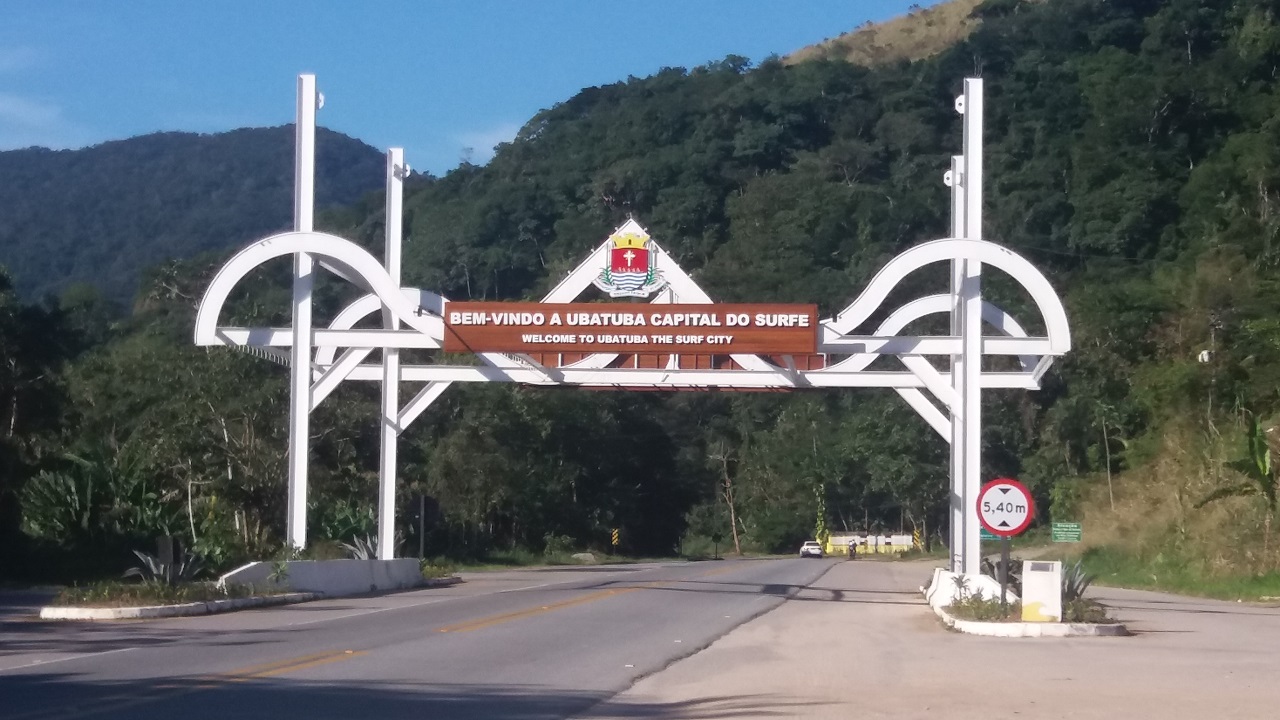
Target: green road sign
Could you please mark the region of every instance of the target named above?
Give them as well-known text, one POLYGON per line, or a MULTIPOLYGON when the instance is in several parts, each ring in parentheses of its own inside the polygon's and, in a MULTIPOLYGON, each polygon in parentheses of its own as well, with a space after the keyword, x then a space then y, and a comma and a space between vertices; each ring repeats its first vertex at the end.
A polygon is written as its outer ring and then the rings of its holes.
POLYGON ((1000 539, 996 536, 984 528, 980 528, 980 541, 994 541, 1000 539))
POLYGON ((1055 522, 1051 524, 1051 536, 1053 542, 1080 542, 1082 537, 1082 527, 1080 523, 1055 522))

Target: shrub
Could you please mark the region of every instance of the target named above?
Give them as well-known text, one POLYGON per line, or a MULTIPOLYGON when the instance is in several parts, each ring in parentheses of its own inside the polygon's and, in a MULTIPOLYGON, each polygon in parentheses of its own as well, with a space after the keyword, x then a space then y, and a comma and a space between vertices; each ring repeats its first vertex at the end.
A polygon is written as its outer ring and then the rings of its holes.
POLYGON ((135 550, 134 554, 142 561, 142 565, 131 568, 124 573, 124 577, 141 577, 144 582, 159 583, 172 587, 193 580, 204 568, 203 562, 192 553, 186 552, 168 562, 149 554, 135 550))
POLYGON ((980 621, 1021 621, 1021 604, 1017 602, 1002 604, 998 598, 988 599, 980 595, 967 595, 948 606, 947 611, 953 616, 960 619, 980 621))
POLYGON ((543 553, 545 557, 551 557, 567 555, 573 553, 573 539, 566 535, 557 535, 548 533, 544 538, 545 545, 543 553))
POLYGON ((1074 566, 1064 567, 1062 579, 1063 584, 1062 593, 1062 599, 1064 606, 1070 602, 1083 599, 1084 594, 1096 577, 1095 575, 1084 571, 1082 561, 1077 561, 1074 566))
POLYGON ((431 579, 450 577, 455 573, 455 568, 452 564, 440 559, 435 559, 425 558, 420 561, 420 570, 424 578, 431 579))

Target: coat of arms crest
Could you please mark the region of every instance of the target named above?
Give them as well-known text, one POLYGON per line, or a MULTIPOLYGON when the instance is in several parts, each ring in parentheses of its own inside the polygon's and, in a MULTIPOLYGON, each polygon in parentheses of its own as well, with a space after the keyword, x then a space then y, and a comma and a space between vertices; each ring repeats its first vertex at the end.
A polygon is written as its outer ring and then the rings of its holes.
POLYGON ((611 236, 610 262, 594 281, 595 285, 613 297, 645 297, 662 288, 667 283, 655 266, 650 238, 639 226, 630 221, 611 236))

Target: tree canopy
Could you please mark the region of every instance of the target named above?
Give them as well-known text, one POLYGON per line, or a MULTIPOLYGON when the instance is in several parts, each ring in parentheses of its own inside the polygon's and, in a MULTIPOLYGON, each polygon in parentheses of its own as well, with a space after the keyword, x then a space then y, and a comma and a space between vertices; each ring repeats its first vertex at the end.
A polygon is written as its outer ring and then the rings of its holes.
MULTIPOLYGON (((1067 304, 1075 346, 1036 393, 985 392, 984 476, 1020 476, 1056 517, 1070 518, 1082 479, 1156 462, 1165 429, 1194 417, 1210 424, 1243 408, 1266 417, 1280 401, 1280 294, 1275 292, 1280 227, 1279 30, 1274 4, 1260 0, 987 0, 972 34, 934 57, 867 68, 839 60, 750 64, 741 57, 590 88, 536 115, 485 166, 465 165, 438 179, 415 183, 406 199, 405 282, 457 299, 531 299, 548 290, 615 226, 635 216, 717 300, 816 302, 824 314, 843 308, 893 254, 947 232, 948 194, 940 179, 960 144, 960 119, 951 108, 964 76, 986 78, 988 192, 984 236, 1026 255, 1048 274, 1067 304)), ((453 388, 403 438, 401 509, 418 493, 431 498, 430 552, 479 552, 496 547, 604 546, 610 528, 621 527, 629 552, 672 552, 684 541, 732 534, 749 547, 780 551, 810 536, 819 512, 831 529, 914 526, 930 537, 947 519, 946 445, 893 394, 876 392, 629 395, 487 386, 453 388)), ((0 375, 0 400, 38 392, 50 400, 8 430, 8 508, 20 498, 25 531, 53 542, 169 531, 186 534, 209 555, 232 558, 281 542, 286 378, 280 367, 233 351, 188 346, 195 304, 219 258, 191 256, 254 238, 239 218, 194 220, 208 232, 145 275, 134 314, 103 337, 85 335, 94 302, 68 297, 58 307, 22 305, 9 290, 0 327, 15 372, 0 375), (74 512, 41 499, 69 495, 89 497, 74 512)), ((376 401, 369 387, 344 387, 326 402, 313 424, 313 534, 340 540, 372 529, 377 459, 376 401)), ((322 215, 321 226, 367 245, 377 242, 385 219, 376 196, 322 215)), ((237 316, 288 318, 280 272, 237 300, 237 316)), ((182 195, 243 192, 288 215, 287 194, 271 201, 230 176, 176 188, 182 195)), ((145 203, 96 192, 83 199, 142 225, 165 219, 145 203)), ((985 292, 1017 317, 1028 318, 1029 301, 1010 281, 991 274, 985 292)), ((75 242, 76 232, 44 220, 25 233, 57 248, 75 242)), ((35 290, 80 277, 64 267, 29 285, 35 290)), ((317 307, 331 313, 343 295, 324 284, 317 307)))

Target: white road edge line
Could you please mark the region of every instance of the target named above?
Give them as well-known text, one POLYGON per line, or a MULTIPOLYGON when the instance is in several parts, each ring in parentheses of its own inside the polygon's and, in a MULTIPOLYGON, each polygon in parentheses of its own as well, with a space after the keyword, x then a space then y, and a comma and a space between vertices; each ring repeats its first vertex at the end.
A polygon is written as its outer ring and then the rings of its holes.
POLYGON ((375 614, 387 611, 413 608, 443 602, 454 598, 436 598, 426 601, 405 605, 400 605, 375 609, 366 611, 349 613, 337 616, 286 624, 280 627, 296 627, 324 623, 349 618, 375 614))
POLYGON ((116 653, 120 653, 137 650, 137 647, 129 647, 91 653, 87 653, 66 657, 47 660, 43 660, 11 667, 0 668, 0 673, 15 670, 56 663, 116 653))

